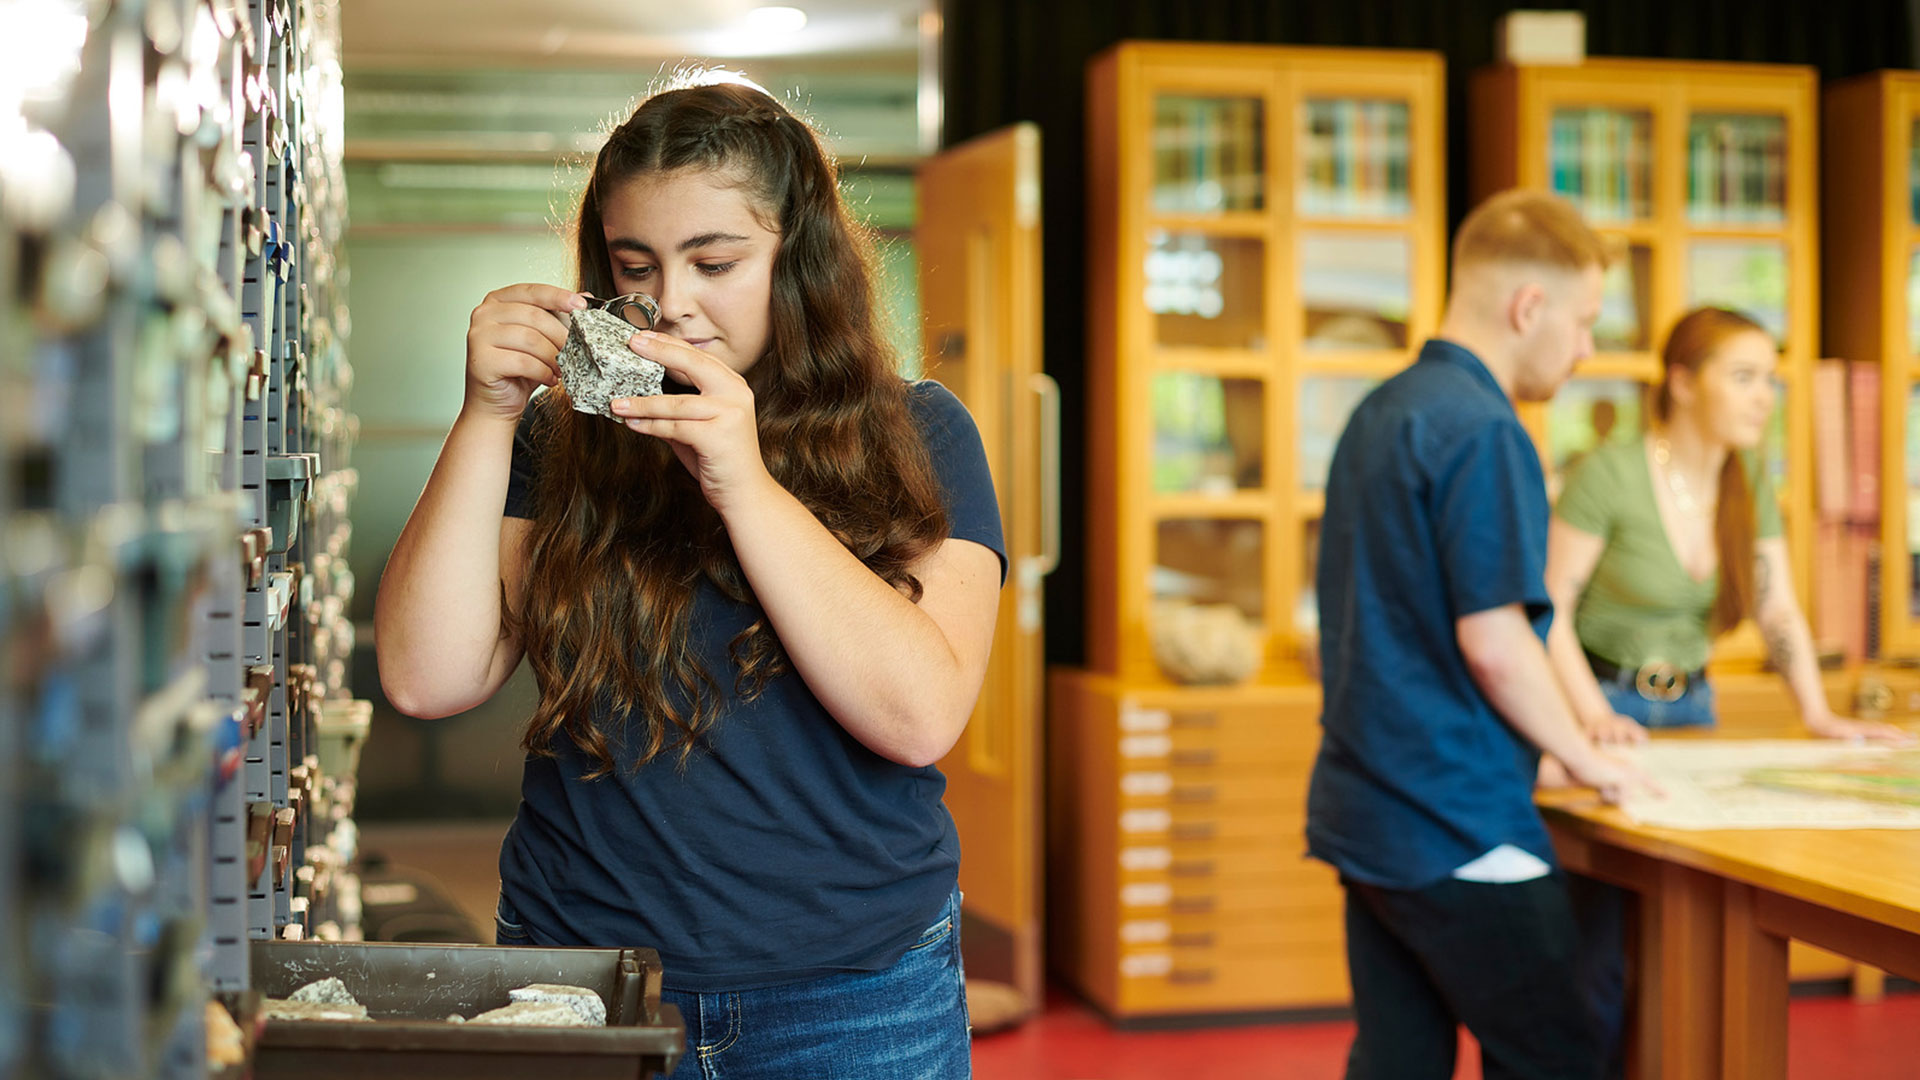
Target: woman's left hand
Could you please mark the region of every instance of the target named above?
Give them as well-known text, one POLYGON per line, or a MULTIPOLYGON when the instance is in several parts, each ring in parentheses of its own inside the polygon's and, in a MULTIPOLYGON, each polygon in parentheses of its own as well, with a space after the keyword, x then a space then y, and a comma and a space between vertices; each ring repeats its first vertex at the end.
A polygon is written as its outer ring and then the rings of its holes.
POLYGON ((635 353, 663 365, 671 378, 693 387, 698 392, 615 399, 609 408, 630 430, 664 439, 700 485, 708 502, 721 512, 770 482, 758 442, 754 395, 743 377, 722 362, 675 338, 650 331, 640 331, 628 343, 635 353))
POLYGON ((1916 735, 1896 726, 1882 722, 1856 720, 1830 715, 1822 718, 1808 720, 1806 726, 1811 734, 1823 738, 1903 744, 1916 742, 1916 735))

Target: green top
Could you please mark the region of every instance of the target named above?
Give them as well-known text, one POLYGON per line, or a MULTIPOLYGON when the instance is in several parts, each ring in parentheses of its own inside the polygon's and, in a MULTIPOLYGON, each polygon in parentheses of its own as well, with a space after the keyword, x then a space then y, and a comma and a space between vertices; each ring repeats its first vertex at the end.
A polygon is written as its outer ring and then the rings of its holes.
MULTIPOLYGON (((1598 447, 1571 471, 1554 511, 1560 519, 1607 542, 1576 608, 1573 626, 1585 650, 1627 669, 1651 662, 1667 662, 1689 672, 1705 665, 1710 651, 1709 619, 1719 584, 1719 571, 1697 581, 1681 566, 1660 519, 1644 439, 1635 439, 1598 447)), ((1743 455, 1754 490, 1759 538, 1782 536, 1782 519, 1772 482, 1750 455, 1743 455)))

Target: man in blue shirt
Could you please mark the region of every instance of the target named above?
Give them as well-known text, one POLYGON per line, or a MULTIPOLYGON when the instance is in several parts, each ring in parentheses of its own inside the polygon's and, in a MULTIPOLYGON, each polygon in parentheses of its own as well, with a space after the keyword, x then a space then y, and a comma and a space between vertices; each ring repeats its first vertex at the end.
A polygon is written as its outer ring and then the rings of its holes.
POLYGON ((1600 312, 1605 247, 1568 203, 1544 193, 1510 190, 1471 212, 1454 240, 1453 285, 1438 336, 1424 344, 1417 362, 1373 392, 1355 411, 1337 447, 1330 472, 1318 570, 1325 730, 1308 797, 1309 852, 1336 867, 1346 888, 1347 945, 1358 1029, 1348 1064, 1349 1079, 1444 1080, 1453 1074, 1457 1025, 1464 1023, 1482 1045, 1487 1077, 1599 1079, 1605 1054, 1573 971, 1578 933, 1547 833, 1531 799, 1540 751, 1559 759, 1574 778, 1612 799, 1638 775, 1594 749, 1575 721, 1549 665, 1543 641, 1553 612, 1543 579, 1549 509, 1539 458, 1512 402, 1547 400, 1592 347, 1591 327, 1600 312))

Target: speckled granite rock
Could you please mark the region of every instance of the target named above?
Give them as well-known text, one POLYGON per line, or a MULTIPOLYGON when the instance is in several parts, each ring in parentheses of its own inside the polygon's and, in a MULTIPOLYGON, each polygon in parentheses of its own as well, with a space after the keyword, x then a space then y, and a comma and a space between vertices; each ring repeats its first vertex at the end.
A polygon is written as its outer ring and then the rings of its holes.
POLYGON ((506 1006, 488 1011, 470 1019, 469 1024, 544 1026, 560 1027, 565 1026, 579 1027, 592 1026, 586 1023, 572 1005, 558 1001, 518 1001, 506 1006))
POLYGON ((347 990, 341 980, 336 977, 329 977, 308 984, 299 988, 289 996, 292 1001, 329 1005, 357 1006, 358 1002, 347 990))
POLYGON ((605 1004, 598 994, 591 990, 582 987, 554 984, 534 984, 511 990, 509 995, 513 1002, 550 1002, 564 1004, 575 1011, 583 1024, 594 1026, 606 1026, 607 1020, 605 1004))
POLYGON ((267 999, 263 1001, 263 1013, 268 1020, 330 1020, 369 1021, 365 1006, 357 1004, 338 1004, 291 1000, 267 999))
POLYGON ((617 315, 594 307, 573 314, 567 343, 557 358, 563 381, 575 410, 614 419, 608 404, 615 398, 660 395, 665 367, 634 353, 626 344, 638 328, 617 315))

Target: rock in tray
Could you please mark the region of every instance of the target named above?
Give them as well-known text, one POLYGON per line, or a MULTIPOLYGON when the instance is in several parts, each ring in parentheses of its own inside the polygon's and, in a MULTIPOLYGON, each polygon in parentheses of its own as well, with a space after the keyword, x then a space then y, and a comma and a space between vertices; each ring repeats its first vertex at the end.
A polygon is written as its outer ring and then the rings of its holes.
POLYGON ((481 1014, 470 1019, 467 1024, 490 1025, 512 1025, 558 1027, 591 1027, 571 1005, 557 1001, 519 1001, 481 1014))
POLYGON ((579 1017, 582 1024, 588 1026, 607 1026, 606 1007, 599 994, 588 988, 556 984, 532 984, 509 991, 510 1000, 517 1003, 559 1003, 571 1008, 579 1017))

